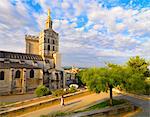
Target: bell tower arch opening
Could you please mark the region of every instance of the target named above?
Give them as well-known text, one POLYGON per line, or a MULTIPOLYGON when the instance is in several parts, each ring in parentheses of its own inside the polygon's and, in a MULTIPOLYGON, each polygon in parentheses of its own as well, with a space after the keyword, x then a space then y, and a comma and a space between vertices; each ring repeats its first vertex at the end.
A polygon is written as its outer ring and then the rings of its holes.
POLYGON ((46 14, 48 14, 45 24, 45 29, 42 31, 41 32, 39 36, 39 54, 42 55, 43 58, 52 58, 54 53, 58 52, 59 44, 59 37, 58 33, 56 33, 53 29, 52 24, 52 20, 50 14, 51 14, 50 9, 48 9, 48 13, 46 14))

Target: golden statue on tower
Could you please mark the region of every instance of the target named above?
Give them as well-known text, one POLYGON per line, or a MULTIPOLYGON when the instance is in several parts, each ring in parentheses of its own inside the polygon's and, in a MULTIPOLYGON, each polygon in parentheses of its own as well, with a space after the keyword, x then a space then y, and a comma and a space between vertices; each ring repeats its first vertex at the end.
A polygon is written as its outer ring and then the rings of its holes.
POLYGON ((51 14, 50 9, 50 8, 49 8, 47 13, 48 15, 45 25, 46 25, 46 29, 52 28, 52 22, 50 14, 51 16, 50 12, 51 14))
POLYGON ((48 16, 50 19, 50 7, 48 10, 48 16))

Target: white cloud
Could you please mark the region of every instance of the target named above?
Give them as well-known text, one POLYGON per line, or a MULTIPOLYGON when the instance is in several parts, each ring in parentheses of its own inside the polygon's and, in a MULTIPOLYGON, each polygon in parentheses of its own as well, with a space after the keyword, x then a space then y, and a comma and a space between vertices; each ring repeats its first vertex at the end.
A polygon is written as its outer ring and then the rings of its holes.
POLYGON ((30 32, 30 33, 34 32, 34 33, 36 32, 36 28, 31 26, 35 23, 29 21, 33 20, 32 19, 29 14, 28 11, 23 3, 19 1, 17 2, 16 6, 14 6, 7 0, 2 1, 4 2, 0 2, 0 35, 0 44, 1 50, 13 51, 17 51, 24 52, 25 50, 25 42, 24 38, 25 34, 30 32))
POLYGON ((63 3, 62 1, 62 7, 63 9, 67 9, 71 6, 70 5, 69 3, 64 1, 63 3))
POLYGON ((47 10, 50 6, 53 20, 53 26, 54 30, 59 33, 60 37, 60 51, 63 57, 63 65, 78 65, 82 64, 82 66, 90 66, 95 65, 98 61, 100 66, 106 60, 118 61, 118 64, 124 58, 137 55, 140 55, 147 58, 150 58, 148 54, 150 50, 149 31, 150 33, 150 10, 148 9, 139 10, 129 9, 124 9, 121 7, 115 7, 108 9, 103 7, 95 1, 90 1, 88 2, 85 0, 76 1, 64 0, 63 3, 58 2, 58 0, 54 1, 41 0, 35 1, 41 5, 42 9, 40 13, 34 12, 29 13, 28 6, 20 1, 17 2, 16 6, 14 6, 7 0, 2 1, 4 2, 0 2, 0 49, 12 51, 19 51, 23 52, 25 49, 24 35, 27 33, 30 34, 38 34, 38 30, 44 29, 45 23, 44 25, 47 15, 47 10), (79 22, 77 17, 82 14, 88 17, 88 21, 83 27, 77 28, 79 22), (147 40, 138 40, 143 36, 147 37, 147 40))
POLYGON ((93 28, 95 30, 100 30, 102 27, 103 26, 99 24, 95 24, 93 28))

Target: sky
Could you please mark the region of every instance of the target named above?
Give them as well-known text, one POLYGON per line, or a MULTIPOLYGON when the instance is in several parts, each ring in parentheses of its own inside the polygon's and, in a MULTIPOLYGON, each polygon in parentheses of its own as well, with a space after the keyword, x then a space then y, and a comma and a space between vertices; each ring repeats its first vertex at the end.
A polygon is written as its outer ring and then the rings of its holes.
POLYGON ((148 60, 150 59, 150 0, 1 0, 0 3, 0 50, 20 52, 25 52, 25 34, 38 35, 40 31, 44 29, 45 25, 44 24, 47 17, 47 11, 50 7, 51 11, 51 17, 53 21, 53 29, 59 33, 60 46, 59 50, 61 54, 62 58, 62 66, 78 66, 82 67, 103 66, 108 62, 119 64, 125 63, 129 58, 137 55, 143 57, 148 60))

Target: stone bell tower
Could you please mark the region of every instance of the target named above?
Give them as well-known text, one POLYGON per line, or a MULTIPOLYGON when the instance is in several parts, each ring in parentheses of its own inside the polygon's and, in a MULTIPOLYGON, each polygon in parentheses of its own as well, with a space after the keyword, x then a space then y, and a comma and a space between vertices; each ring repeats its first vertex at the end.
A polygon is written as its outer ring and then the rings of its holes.
POLYGON ((47 29, 52 28, 52 22, 50 14, 50 9, 48 9, 48 15, 47 19, 45 23, 45 28, 47 29))
POLYGON ((40 55, 44 58, 51 58, 54 56, 52 55, 58 52, 59 44, 59 37, 58 33, 57 33, 53 30, 51 17, 50 14, 50 8, 48 11, 48 16, 45 23, 45 28, 44 30, 40 32, 39 39, 39 55, 40 55))

